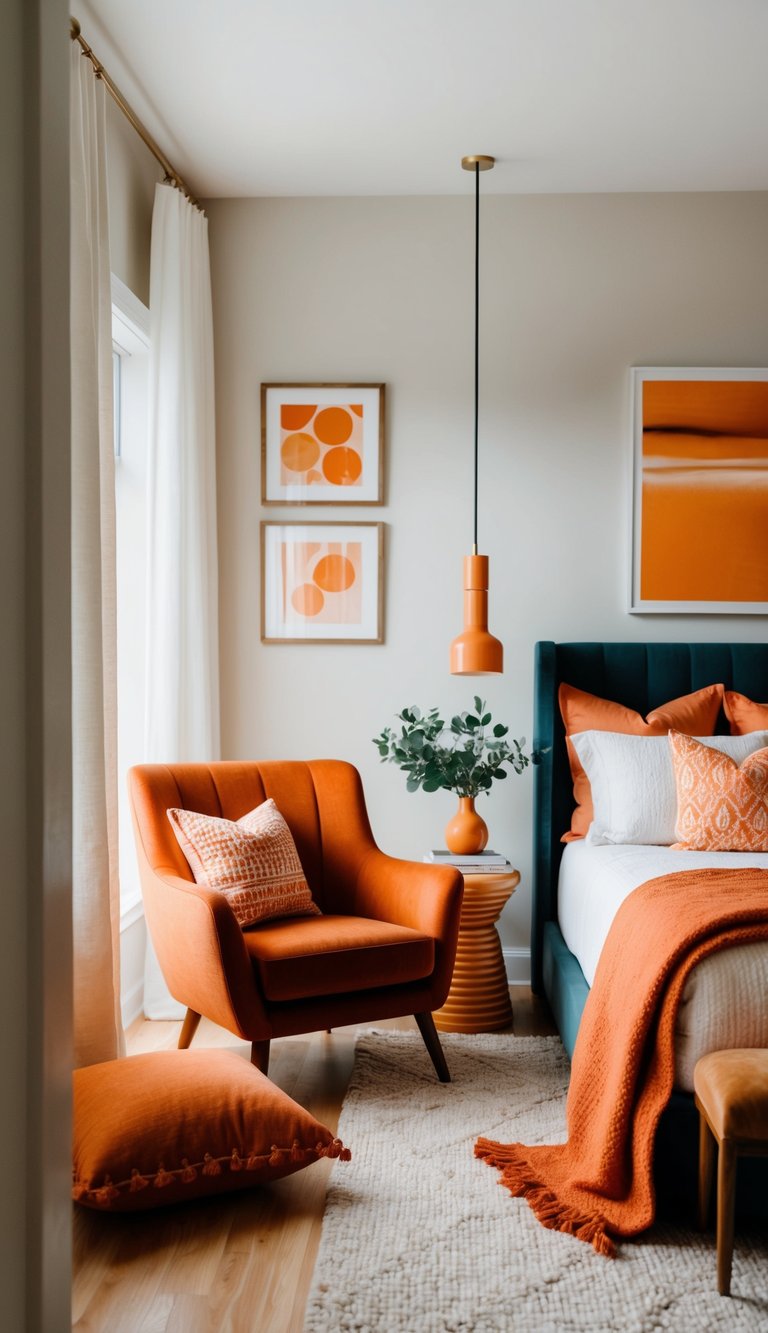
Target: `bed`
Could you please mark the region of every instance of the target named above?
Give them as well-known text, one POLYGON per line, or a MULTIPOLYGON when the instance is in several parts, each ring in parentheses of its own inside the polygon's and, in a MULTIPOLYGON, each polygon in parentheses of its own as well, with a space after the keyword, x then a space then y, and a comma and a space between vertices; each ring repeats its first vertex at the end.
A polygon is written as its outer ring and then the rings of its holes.
MULTIPOLYGON (((755 700, 768 700, 768 644, 570 643, 539 642, 535 649, 534 748, 541 757, 534 771, 534 848, 532 938, 532 988, 546 997, 568 1054, 572 1054, 589 986, 579 961, 566 943, 559 920, 558 885, 564 847, 560 837, 569 827, 574 806, 572 781, 557 693, 562 682, 638 711, 643 715, 664 703, 718 682, 755 700)), ((696 1113, 691 1095, 676 1090, 664 1114, 656 1141, 656 1178, 662 1205, 695 1197, 697 1143, 696 1113), (674 1200, 664 1186, 674 1178, 674 1200)), ((753 1199, 743 1198, 741 1207, 753 1211, 752 1203, 762 1191, 761 1216, 767 1216, 768 1162, 754 1163, 764 1170, 750 1174, 753 1199)), ((727 723, 721 715, 716 731, 727 732, 727 723)))

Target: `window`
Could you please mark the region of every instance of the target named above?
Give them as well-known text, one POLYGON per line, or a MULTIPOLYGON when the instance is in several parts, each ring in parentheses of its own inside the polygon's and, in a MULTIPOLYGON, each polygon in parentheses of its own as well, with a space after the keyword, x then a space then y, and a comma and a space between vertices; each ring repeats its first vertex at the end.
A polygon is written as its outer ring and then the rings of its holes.
POLYGON ((117 648, 118 776, 119 867, 121 894, 121 927, 125 929, 142 915, 141 893, 127 793, 127 769, 143 760, 145 697, 146 495, 149 354, 149 312, 128 289, 113 276, 113 369, 115 436, 117 648))
MULTIPOLYGON (((120 458, 121 450, 121 374, 122 356, 128 354, 120 350, 113 341, 113 351, 112 355, 113 367, 113 414, 114 452, 116 460, 120 458)), ((113 327, 115 315, 113 310, 113 327)))

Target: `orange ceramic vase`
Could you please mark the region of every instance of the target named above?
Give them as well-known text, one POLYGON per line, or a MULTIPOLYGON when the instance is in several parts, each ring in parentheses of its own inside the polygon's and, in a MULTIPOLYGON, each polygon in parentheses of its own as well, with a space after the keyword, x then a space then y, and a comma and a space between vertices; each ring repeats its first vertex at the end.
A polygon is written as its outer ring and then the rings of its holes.
POLYGON ((481 851, 486 847, 488 839, 488 829, 484 820, 475 810, 474 797, 459 797, 459 810, 448 823, 445 829, 445 840, 448 850, 455 855, 470 855, 481 851))

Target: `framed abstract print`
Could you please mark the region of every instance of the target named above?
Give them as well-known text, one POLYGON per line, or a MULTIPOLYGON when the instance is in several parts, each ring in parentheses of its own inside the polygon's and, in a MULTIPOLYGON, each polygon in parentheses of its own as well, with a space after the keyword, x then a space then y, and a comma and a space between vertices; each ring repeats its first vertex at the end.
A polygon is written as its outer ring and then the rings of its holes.
POLYGON ((383 498, 385 391, 384 384, 261 384, 262 478, 262 501, 264 505, 311 504, 382 504, 383 498))
POLYGON ((637 367, 632 370, 632 428, 633 445, 631 611, 651 613, 764 614, 768 611, 768 369, 637 367))
POLYGON ((283 523, 261 522, 261 638, 263 643, 383 643, 383 523, 332 522, 283 523))

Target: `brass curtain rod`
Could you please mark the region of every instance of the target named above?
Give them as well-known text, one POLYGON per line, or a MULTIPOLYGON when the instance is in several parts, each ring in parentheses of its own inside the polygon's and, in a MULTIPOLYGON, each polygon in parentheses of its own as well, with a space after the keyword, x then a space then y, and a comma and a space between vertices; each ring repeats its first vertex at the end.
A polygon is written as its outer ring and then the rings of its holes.
POLYGON ((192 193, 184 181, 141 122, 81 34, 80 23, 74 18, 70 18, 70 31, 71 39, 78 42, 85 56, 91 61, 96 77, 102 79, 111 96, 149 150, 164 169, 166 181, 181 191, 192 204, 202 212, 204 211, 199 201, 192 193))

